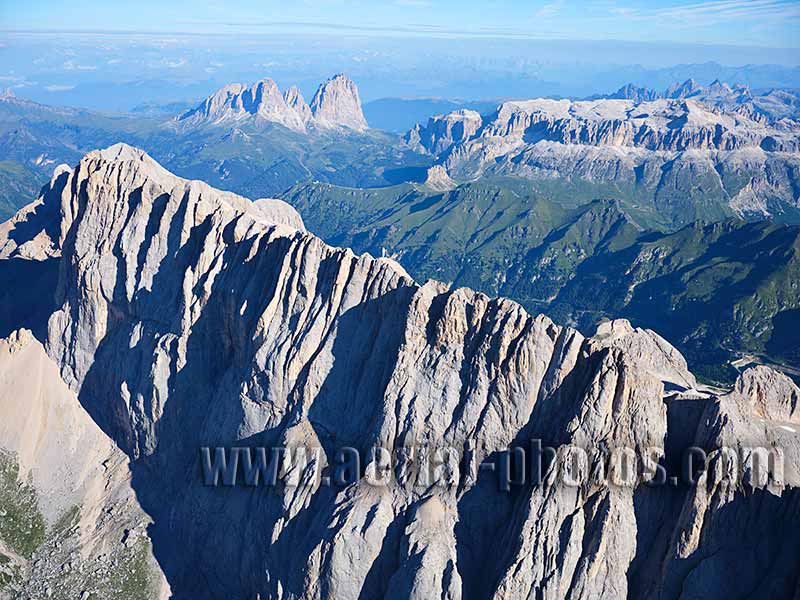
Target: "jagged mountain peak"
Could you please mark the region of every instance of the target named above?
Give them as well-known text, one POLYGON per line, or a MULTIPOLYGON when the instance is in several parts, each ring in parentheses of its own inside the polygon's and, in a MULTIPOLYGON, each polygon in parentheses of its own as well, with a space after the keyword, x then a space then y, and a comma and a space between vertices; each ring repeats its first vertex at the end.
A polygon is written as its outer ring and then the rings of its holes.
POLYGON ((284 98, 288 106, 295 110, 300 116, 304 123, 307 125, 312 121, 313 117, 310 106, 308 104, 297 86, 291 85, 284 93, 284 98))
POLYGON ((250 85, 238 83, 226 85, 213 93, 198 106, 176 117, 175 121, 182 126, 214 125, 245 120, 251 120, 257 123, 274 122, 298 132, 306 132, 305 124, 301 116, 292 108, 288 106, 276 83, 271 78, 264 78, 250 85))
MULTIPOLYGON (((740 544, 754 523, 796 529, 795 505, 797 497, 790 486, 767 505, 757 480, 737 488, 712 477, 677 494, 645 488, 645 483, 567 485, 549 465, 541 482, 503 491, 483 463, 536 438, 551 446, 590 449, 592 463, 612 464, 599 450, 669 448, 694 432, 712 449, 724 435, 735 438, 760 413, 755 427, 768 444, 782 442, 792 465, 799 450, 774 418, 797 417, 772 391, 771 377, 760 375, 722 399, 698 389, 678 352, 653 332, 616 320, 590 339, 545 317, 529 315, 518 303, 432 282, 419 286, 391 261, 328 246, 311 234, 279 227, 258 217, 260 204, 144 167, 149 159, 128 146, 91 153, 45 192, 44 203, 55 203, 61 251, 55 268, 38 271, 54 298, 37 330, 41 345, 30 335, 12 335, 0 347, 0 414, 15 427, 0 427, 0 447, 16 449, 16 432, 23 427, 39 443, 22 466, 53 455, 88 479, 60 503, 64 506, 90 498, 77 537, 69 537, 70 560, 81 561, 98 539, 104 552, 115 552, 136 534, 146 540, 136 579, 161 580, 171 589, 142 597, 399 598, 463 598, 471 591, 485 598, 564 597, 625 597, 646 586, 664 587, 686 578, 686 532, 704 532, 692 540, 692 577, 719 582, 719 553, 749 552, 741 563, 753 585, 796 580, 796 551, 740 544), (337 449, 385 448, 391 456, 415 449, 451 448, 464 454, 456 479, 431 482, 400 478, 381 488, 362 478, 338 488, 321 483, 304 465, 296 483, 254 490, 203 486, 197 461, 199 447, 256 445, 320 449, 319 468, 331 467, 337 449), (32 363, 46 366, 36 372, 51 385, 22 385, 32 363), (78 427, 60 429, 59 406, 75 413, 78 427), (133 490, 108 499, 112 474, 133 490), (257 532, 244 544, 231 530, 257 532), (693 402, 669 404, 678 392, 693 402), (49 443, 53 435, 65 435, 64 444, 49 443), (554 560, 536 562, 543 551, 554 560), (79 436, 92 423, 91 436, 79 436)), ((42 553, 35 568, 57 571, 66 596, 75 597, 85 588, 80 569, 64 569, 65 558, 42 553)), ((38 209, 12 233, 17 242, 36 232, 38 209)), ((28 308, 25 301, 2 305, 2 318, 28 308)), ((781 379, 778 388, 797 399, 797 389, 781 379)), ((17 265, 0 252, 1 267, 17 265)), ((36 260, 24 260, 21 267, 41 267, 36 260)), ((34 584, 29 597, 46 596, 34 584)))
POLYGON ((200 105, 177 116, 172 122, 180 127, 216 126, 245 121, 259 125, 277 123, 299 133, 306 133, 309 128, 363 131, 368 127, 361 108, 357 85, 343 74, 338 74, 320 85, 309 107, 297 86, 292 86, 282 93, 272 78, 261 79, 250 85, 235 83, 224 86, 207 97, 200 105))
POLYGON ((359 131, 367 129, 368 125, 363 114, 357 84, 344 74, 339 73, 320 84, 311 102, 311 109, 317 126, 324 127, 343 127, 359 131))
POLYGON ((694 78, 690 78, 679 84, 678 83, 674 84, 667 89, 665 93, 665 97, 677 99, 684 98, 697 92, 703 88, 694 78))
POLYGON ((643 87, 639 87, 632 83, 627 84, 611 94, 591 96, 586 100, 605 99, 627 99, 639 102, 660 99, 683 99, 690 98, 713 108, 729 111, 766 120, 776 121, 788 116, 798 117, 798 102, 797 95, 782 90, 754 95, 747 84, 732 84, 716 79, 708 85, 703 85, 691 78, 682 83, 674 83, 662 92, 643 87))
POLYGON ((87 154, 86 158, 96 155, 100 156, 104 160, 113 162, 120 161, 125 161, 144 162, 154 167, 162 168, 157 162, 148 155, 145 151, 122 142, 118 142, 104 149, 97 150, 92 153, 87 154))

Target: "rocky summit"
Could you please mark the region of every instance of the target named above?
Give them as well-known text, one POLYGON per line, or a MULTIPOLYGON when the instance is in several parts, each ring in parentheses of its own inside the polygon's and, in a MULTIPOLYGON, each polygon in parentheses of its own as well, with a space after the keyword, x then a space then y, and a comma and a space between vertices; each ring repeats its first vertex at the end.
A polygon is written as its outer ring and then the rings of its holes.
POLYGON ((639 102, 638 98, 648 93, 633 93, 637 100, 605 99, 586 101, 540 99, 504 102, 488 116, 467 109, 430 118, 425 126, 418 124, 406 134, 405 141, 411 148, 434 155, 450 176, 457 181, 471 181, 487 175, 511 175, 551 184, 567 182, 611 190, 617 195, 654 198, 664 206, 688 198, 722 200, 736 215, 746 218, 780 218, 783 214, 795 215, 800 204, 797 188, 800 159, 800 125, 793 119, 770 121, 750 112, 730 111, 689 99, 658 99, 639 102))
POLYGON ((690 99, 712 107, 735 112, 760 120, 769 121, 777 121, 788 118, 796 120, 800 117, 800 96, 794 91, 789 90, 771 89, 755 93, 748 85, 738 84, 730 85, 717 79, 708 85, 703 85, 691 78, 681 83, 675 83, 660 92, 650 88, 637 86, 630 83, 623 86, 612 94, 592 96, 588 99, 625 99, 640 102, 661 99, 690 99))
POLYGON ((276 123, 294 131, 305 133, 310 129, 322 130, 363 131, 368 127, 361 108, 357 85, 344 74, 339 74, 322 83, 313 97, 311 105, 307 104, 301 92, 295 85, 281 93, 273 79, 263 79, 251 85, 236 83, 220 88, 196 107, 187 111, 173 119, 172 124, 180 128, 189 128, 207 125, 229 125, 244 122, 251 122, 257 125, 276 123))
POLYGON ((30 283, 2 300, 0 341, 0 593, 14 597, 96 598, 428 599, 790 597, 800 592, 800 492, 800 390, 786 377, 764 367, 746 370, 730 391, 703 389, 680 354, 657 334, 620 320, 603 323, 592 337, 527 312, 514 302, 436 283, 416 284, 396 262, 329 246, 305 230, 294 210, 278 201, 254 201, 172 175, 139 149, 118 145, 87 154, 77 165, 58 169, 38 199, 0 228, 0 279, 30 283), (581 472, 600 469, 616 477, 626 470, 607 455, 616 448, 665 450, 661 461, 671 474, 682 448, 693 444, 709 455, 695 485, 658 486, 651 476, 615 486, 600 478, 565 482, 555 454, 541 464, 534 482, 509 487, 499 478, 507 448, 526 447, 535 438, 562 453, 573 447, 592 450, 581 472), (288 480, 268 487, 205 485, 201 448, 320 448, 314 459, 286 467, 288 480), (387 485, 376 485, 379 459, 368 460, 340 485, 334 485, 338 449, 349 448, 366 457, 374 446, 394 453, 407 468, 387 485), (758 470, 751 460, 733 477, 723 449, 782 448, 784 472, 758 470), (443 447, 456 450, 459 459, 428 479, 413 458, 443 447))
POLYGON ((355 83, 343 74, 338 74, 319 85, 311 103, 311 111, 318 126, 325 127, 345 127, 358 131, 367 129, 367 123, 362 111, 358 89, 355 83))

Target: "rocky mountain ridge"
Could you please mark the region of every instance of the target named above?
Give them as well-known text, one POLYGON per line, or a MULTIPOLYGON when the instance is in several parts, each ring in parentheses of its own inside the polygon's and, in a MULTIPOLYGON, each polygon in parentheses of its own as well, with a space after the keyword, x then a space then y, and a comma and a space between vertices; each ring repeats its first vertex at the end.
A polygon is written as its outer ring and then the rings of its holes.
MULTIPOLYGON (((431 282, 419 286, 394 262, 331 247, 295 226, 275 224, 262 208, 241 197, 171 175, 140 151, 120 145, 87 155, 75 168, 58 171, 40 199, 0 228, 0 268, 39 273, 53 294, 40 321, 20 295, 4 299, 3 318, 29 323, 59 378, 75 395, 82 409, 127 456, 135 498, 148 519, 147 585, 122 597, 218 598, 453 598, 691 598, 797 594, 800 541, 782 534, 800 526, 800 475, 790 469, 780 486, 745 469, 745 478, 731 481, 720 468, 720 445, 760 442, 785 448, 788 466, 797 464, 798 387, 766 368, 747 371, 733 391, 717 396, 699 389, 680 354, 655 333, 618 321, 602 325, 592 339, 527 312, 513 302, 431 282), (323 447, 322 466, 330 466, 336 447, 400 449, 444 445, 464 450, 464 470, 446 485, 420 487, 410 480, 378 489, 364 479, 340 488, 322 485, 302 469, 296 485, 252 490, 203 487, 197 466, 199 446, 229 445, 323 447), (688 438, 710 451, 711 466, 697 487, 564 486, 554 463, 545 464, 543 482, 504 493, 481 463, 532 437, 561 448, 569 443, 586 449, 672 447, 688 438), (750 543, 758 535, 776 544, 750 543)), ((37 568, 63 574, 48 596, 74 598, 94 591, 54 553, 44 552, 37 568)), ((22 560, 11 592, 39 596, 45 582, 22 560)), ((1 405, 18 411, 26 399, 2 394, 1 405)), ((101 467, 90 457, 92 478, 105 486, 101 467)), ((98 552, 78 541, 85 557, 98 552)), ((80 523, 68 539, 87 530, 80 523)), ((16 451, 5 436, 0 446, 16 451)))
POLYGON ((674 83, 661 92, 647 87, 641 87, 631 83, 624 85, 612 94, 592 96, 586 100, 607 99, 625 99, 637 102, 651 101, 659 99, 690 99, 725 111, 736 112, 764 121, 775 121, 785 118, 797 119, 800 115, 800 96, 795 92, 789 90, 775 89, 757 93, 745 84, 728 84, 718 79, 706 86, 691 78, 681 83, 674 83))
POLYGON ((294 131, 305 133, 310 129, 325 130, 336 129, 362 132, 368 127, 361 108, 361 102, 356 84, 344 74, 337 74, 320 84, 309 106, 297 86, 292 86, 282 94, 272 79, 262 79, 249 86, 241 83, 230 84, 219 89, 197 106, 176 117, 172 122, 178 127, 191 127, 237 123, 247 121, 257 124, 277 123, 294 131))
POLYGON ((418 126, 407 133, 407 141, 434 153, 446 151, 453 144, 479 138, 501 138, 509 145, 521 142, 532 144, 543 141, 567 144, 637 148, 654 151, 714 150, 729 151, 750 147, 757 147, 769 151, 797 153, 800 148, 800 136, 797 125, 790 122, 769 126, 742 115, 714 111, 693 100, 656 100, 639 103, 627 100, 582 101, 535 99, 523 101, 510 101, 502 103, 494 114, 485 118, 475 111, 463 110, 433 118, 425 127, 418 126))
POLYGON ((503 102, 493 114, 483 116, 469 109, 430 118, 425 126, 418 125, 407 133, 404 140, 413 150, 430 152, 455 181, 471 181, 486 175, 515 175, 537 181, 611 188, 637 202, 656 202, 672 221, 684 224, 694 219, 680 219, 683 205, 718 203, 743 218, 794 218, 800 205, 797 183, 800 170, 800 124, 786 118, 771 124, 747 115, 710 108, 691 99, 661 99, 643 102, 610 99, 587 101, 537 99, 503 102))
POLYGON ((698 221, 672 232, 661 232, 644 225, 646 216, 632 203, 606 199, 588 201, 566 193, 561 200, 535 182, 503 177, 455 185, 439 166, 431 169, 425 184, 358 190, 319 183, 300 184, 281 196, 301 212, 309 228, 330 243, 377 255, 393 256, 417 280, 432 278, 515 300, 532 313, 543 312, 558 322, 589 331, 601 318, 628 318, 638 326, 656 329, 686 356, 697 374, 714 381, 729 381, 737 375, 730 363, 749 355, 763 356, 800 373, 800 356, 789 333, 800 315, 800 292, 796 280, 800 262, 800 226, 746 221, 731 217, 708 225, 698 221))

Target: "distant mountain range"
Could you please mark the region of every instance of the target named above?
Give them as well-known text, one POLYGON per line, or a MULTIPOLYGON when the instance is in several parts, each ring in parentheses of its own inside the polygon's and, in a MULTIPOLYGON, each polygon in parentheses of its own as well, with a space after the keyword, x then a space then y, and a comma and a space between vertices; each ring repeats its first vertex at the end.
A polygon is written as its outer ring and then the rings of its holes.
POLYGON ((116 114, 47 106, 7 93, 0 96, 0 181, 5 183, 0 194, 0 219, 8 217, 31 198, 59 164, 74 164, 84 153, 121 140, 147 149, 152 155, 184 177, 202 179, 214 185, 258 198, 275 195, 302 181, 317 180, 364 187, 393 184, 423 175, 432 159, 400 145, 397 136, 366 128, 355 83, 340 74, 323 83, 308 106, 294 88, 276 96, 274 86, 268 79, 252 86, 230 86, 178 115, 165 116, 162 109, 143 107, 139 114, 116 114))
POLYGON ((305 133, 309 129, 340 129, 362 132, 368 127, 362 111, 357 85, 344 74, 338 74, 320 84, 310 104, 307 104, 299 89, 293 85, 282 94, 272 79, 263 79, 249 86, 237 83, 225 86, 206 98, 200 105, 181 114, 174 121, 181 127, 204 125, 238 125, 244 122, 250 122, 256 124, 277 123, 295 131, 305 133))
POLYGON ((222 88, 194 107, 168 119, 158 110, 143 107, 143 113, 120 115, 46 106, 7 94, 0 97, 0 175, 7 183, 0 201, 0 215, 7 216, 27 198, 33 185, 43 183, 58 163, 74 163, 85 151, 121 140, 142 147, 183 177, 201 178, 214 185, 254 197, 272 196, 300 182, 315 180, 346 186, 367 187, 426 180, 426 169, 436 164, 439 188, 485 176, 510 175, 527 178, 549 188, 553 197, 573 196, 585 202, 604 197, 616 198, 645 226, 673 230, 698 220, 712 221, 732 217, 800 222, 799 191, 798 124, 788 117, 773 118, 743 101, 732 107, 730 98, 759 98, 758 107, 791 96, 791 92, 750 93, 745 86, 730 86, 717 82, 705 87, 691 81, 671 86, 655 100, 656 92, 626 86, 616 94, 630 99, 508 101, 486 113, 486 106, 463 107, 413 128, 401 144, 397 136, 367 128, 356 84, 342 74, 323 82, 309 104, 295 87, 281 92, 269 78, 250 86, 235 84, 222 88))
POLYGON ((674 83, 662 92, 646 87, 640 87, 630 83, 620 88, 612 94, 590 96, 587 100, 606 99, 621 99, 632 100, 638 103, 662 99, 691 99, 726 111, 737 112, 750 116, 761 116, 773 121, 786 118, 797 119, 800 115, 800 94, 795 90, 772 89, 760 92, 753 92, 749 86, 741 84, 730 85, 717 79, 707 86, 700 84, 692 78, 680 84, 674 83))
POLYGON ((648 224, 671 230, 699 219, 714 220, 730 216, 800 222, 800 123, 789 118, 771 120, 753 111, 729 111, 691 99, 662 99, 643 101, 616 99, 585 101, 537 99, 504 102, 489 116, 465 109, 430 118, 425 125, 417 125, 404 136, 411 149, 429 153, 454 181, 471 181, 489 175, 514 175, 551 186, 558 195, 579 194, 585 197, 616 197, 648 224))

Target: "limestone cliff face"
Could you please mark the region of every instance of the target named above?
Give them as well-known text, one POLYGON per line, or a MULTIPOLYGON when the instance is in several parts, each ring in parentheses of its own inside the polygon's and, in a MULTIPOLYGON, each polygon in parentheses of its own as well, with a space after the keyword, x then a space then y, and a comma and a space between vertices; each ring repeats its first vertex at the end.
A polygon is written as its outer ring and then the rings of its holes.
POLYGON ((481 115, 475 111, 464 109, 447 114, 429 118, 427 126, 416 125, 405 137, 406 142, 418 149, 436 154, 443 152, 455 144, 471 139, 481 127, 482 121, 481 115))
POLYGON ((291 86, 282 94, 272 79, 263 79, 250 86, 238 83, 225 86, 216 91, 196 107, 176 117, 171 123, 179 128, 228 125, 246 122, 262 125, 269 123, 277 123, 300 133, 307 133, 309 129, 353 131, 361 132, 367 129, 356 84, 342 73, 322 82, 309 106, 297 86, 291 86))
POLYGON ((310 106, 306 103, 305 99, 297 86, 292 86, 284 92, 284 98, 288 106, 297 112, 304 124, 308 125, 313 117, 310 106))
POLYGON ((745 111, 727 111, 686 99, 661 99, 643 102, 613 99, 583 101, 537 99, 502 103, 494 114, 482 117, 470 110, 430 118, 426 126, 417 126, 405 135, 405 142, 417 150, 434 154, 450 176, 462 181, 489 174, 521 176, 536 180, 584 181, 591 184, 608 183, 623 189, 641 187, 659 195, 691 196, 691 191, 699 188, 714 196, 729 199, 730 208, 740 216, 762 218, 798 209, 800 200, 795 191, 800 164, 800 129, 795 121, 786 118, 771 123, 745 111))
POLYGON ((287 103, 274 81, 270 79, 263 79, 250 86, 242 84, 232 84, 219 89, 206 99, 197 107, 184 113, 177 118, 177 123, 183 126, 195 126, 203 124, 217 125, 228 122, 233 122, 251 119, 257 123, 275 122, 295 131, 305 132, 305 124, 301 110, 296 110, 297 102, 293 99, 294 106, 287 103))
POLYGON ((0 598, 35 597, 76 598, 92 593, 99 597, 144 600, 170 598, 170 590, 153 552, 146 530, 152 521, 140 506, 131 482, 129 459, 100 428, 59 375, 59 368, 29 330, 21 329, 0 341, 0 558, 0 598))
MULTIPOLYGON (((479 466, 510 446, 536 437, 556 447, 581 446, 602 463, 602 449, 675 446, 688 435, 710 445, 747 427, 784 432, 787 451, 797 453, 797 437, 779 427, 797 421, 797 387, 770 371, 749 372, 730 395, 720 399, 700 389, 679 353, 656 334, 619 320, 602 326, 592 339, 529 313, 513 302, 435 283, 417 284, 395 262, 328 246, 296 223, 276 223, 280 210, 173 176, 140 151, 121 145, 87 155, 75 168, 56 177, 42 199, 0 232, 0 265, 57 261, 58 273, 51 310, 35 328, 57 370, 92 420, 127 454, 135 497, 152 522, 148 531, 156 559, 176 597, 348 598, 564 598, 685 597, 688 589, 713 596, 721 566, 716 557, 735 555, 739 538, 725 533, 728 509, 743 520, 774 528, 800 525, 794 477, 780 491, 756 481, 724 488, 726 512, 691 489, 562 484, 554 462, 545 468, 543 484, 499 491, 496 476, 479 466), (198 465, 199 446, 321 446, 319 464, 331 466, 337 448, 387 448, 404 457, 443 445, 458 449, 462 457, 455 479, 420 485, 418 477, 400 477, 389 487, 373 486, 366 476, 344 487, 326 486, 311 476, 312 463, 296 473, 298 485, 251 489, 204 487, 198 465)), ((753 546, 759 564, 775 564, 769 572, 748 571, 748 588, 778 593, 796 590, 800 551, 794 538, 781 547, 753 546)))
POLYGON ((317 126, 325 128, 338 127, 348 128, 357 131, 367 130, 367 123, 362 111, 360 98, 356 84, 344 74, 338 74, 319 85, 311 103, 311 111, 317 126))
POLYGON ((787 125, 768 126, 736 113, 725 113, 690 100, 659 100, 640 102, 621 100, 578 101, 537 99, 502 103, 482 124, 480 116, 472 111, 460 111, 438 117, 432 117, 421 138, 421 144, 431 152, 439 153, 454 143, 495 138, 510 138, 519 143, 534 144, 539 141, 598 146, 631 147, 656 151, 712 150, 728 151, 748 147, 763 147, 772 151, 797 152, 800 147, 796 130, 787 125), (450 133, 457 124, 470 132, 454 139, 450 133))

